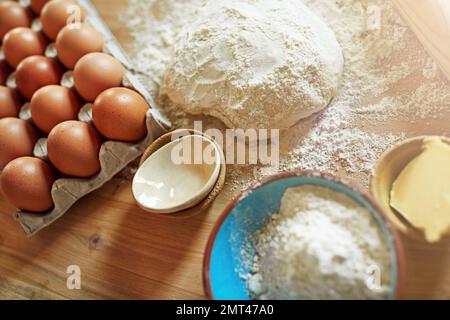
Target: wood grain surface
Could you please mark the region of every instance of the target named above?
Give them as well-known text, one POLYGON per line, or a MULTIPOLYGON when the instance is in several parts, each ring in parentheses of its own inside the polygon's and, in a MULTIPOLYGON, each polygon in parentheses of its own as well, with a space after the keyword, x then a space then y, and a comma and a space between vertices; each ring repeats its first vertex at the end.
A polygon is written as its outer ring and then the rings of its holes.
POLYGON ((446 0, 394 0, 395 5, 401 15, 415 33, 430 55, 438 62, 446 76, 450 79, 450 1, 446 0))
MULTIPOLYGON (((228 184, 210 209, 194 217, 186 219, 173 219, 154 216, 140 209, 133 200, 129 180, 115 179, 98 191, 83 198, 60 220, 31 239, 27 239, 18 225, 12 218, 13 208, 0 198, 0 299, 205 299, 202 284, 202 258, 207 239, 215 221, 227 203, 238 191, 228 184), (71 265, 77 265, 81 267, 82 290, 68 290, 66 286, 66 268, 71 265)), ((406 289, 401 293, 402 298, 450 299, 450 238, 434 246, 419 241, 403 238, 407 262, 406 289)), ((99 11, 121 42, 126 46, 131 40, 126 30, 117 19, 117 15, 126 8, 128 2, 117 0, 94 0, 99 11)), ((418 128, 410 128, 413 133, 418 128)))

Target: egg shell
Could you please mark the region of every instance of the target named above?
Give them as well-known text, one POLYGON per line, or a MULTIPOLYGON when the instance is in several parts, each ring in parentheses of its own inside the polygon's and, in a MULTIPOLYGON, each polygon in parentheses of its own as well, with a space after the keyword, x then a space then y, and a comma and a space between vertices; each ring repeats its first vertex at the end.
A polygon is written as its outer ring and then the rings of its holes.
POLYGON ((67 25, 73 23, 81 23, 83 19, 84 15, 82 8, 78 5, 76 1, 72 0, 53 0, 44 5, 41 12, 41 20, 42 28, 45 34, 52 40, 56 40, 58 33, 67 25), (78 19, 80 21, 75 21, 78 19))
POLYGON ((102 143, 102 138, 95 128, 86 123, 78 121, 66 121, 56 126, 49 135, 47 143, 48 157, 57 170, 66 175, 74 177, 87 178, 94 176, 101 170, 100 166, 99 153, 102 143))
POLYGON ((146 120, 146 116, 149 106, 143 97, 135 91, 127 88, 119 87, 106 90, 98 96, 93 105, 93 120, 94 124, 101 134, 109 139, 128 142, 134 142, 143 139, 147 135, 146 120))
POLYGON ((22 27, 18 27, 13 29, 6 34, 4 38, 2 47, 6 60, 12 68, 16 68, 21 61, 26 58, 30 56, 37 55, 43 55, 45 51, 47 45, 47 41, 43 35, 39 32, 33 30, 29 28, 22 27))
POLYGON ((0 41, 2 40, 6 33, 13 29, 17 27, 29 27, 32 22, 32 12, 22 5, 17 2, 11 1, 0 2, 0 41))
POLYGON ((11 161, 17 158, 27 156, 32 156, 35 144, 39 137, 39 136, 35 128, 27 121, 16 118, 4 118, 0 120, 0 171, 11 161))
POLYGON ((22 97, 18 94, 16 90, 4 86, 0 86, 0 119, 10 117, 17 117, 19 112, 22 105, 22 97))
POLYGON ((30 4, 33 11, 35 13, 39 15, 41 12, 43 8, 50 0, 30 0, 30 4))
POLYGON ((77 94, 72 89, 57 85, 50 85, 39 89, 33 96, 30 103, 30 108, 33 121, 35 125, 45 133, 49 133, 57 124, 70 120, 76 120, 81 106, 81 101, 77 94))
POLYGON ((2 172, 0 179, 0 183, 3 193, 11 204, 24 211, 36 213, 42 213, 50 210, 53 206, 53 202, 51 192, 52 186, 56 179, 57 175, 50 165, 39 159, 31 157, 21 157, 9 163, 2 172))
POLYGON ((63 73, 63 69, 55 60, 42 56, 31 56, 22 61, 17 68, 15 73, 17 89, 24 97, 30 100, 36 91, 41 88, 48 85, 59 84, 63 73))
POLYGON ((104 39, 103 35, 90 25, 84 23, 77 27, 70 25, 63 28, 56 39, 56 46, 58 57, 62 64, 69 69, 73 69, 78 61, 84 56, 89 53, 102 51, 104 43, 104 39))
POLYGON ((0 85, 5 85, 9 75, 11 72, 11 70, 9 66, 6 62, 5 60, 0 60, 0 85))
POLYGON ((95 100, 100 93, 110 88, 122 86, 122 81, 126 71, 123 65, 116 58, 104 53, 90 53, 81 58, 77 63, 73 72, 75 88, 84 99, 91 102, 95 100))

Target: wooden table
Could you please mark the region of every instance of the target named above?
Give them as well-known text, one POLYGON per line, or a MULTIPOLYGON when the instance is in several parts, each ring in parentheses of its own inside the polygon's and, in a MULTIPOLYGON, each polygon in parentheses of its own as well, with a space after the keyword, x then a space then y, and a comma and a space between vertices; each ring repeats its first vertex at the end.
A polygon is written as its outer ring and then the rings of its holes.
MULTIPOLYGON (((19 226, 12 218, 13 208, 0 198, 0 298, 5 299, 205 299, 202 286, 202 258, 207 239, 215 221, 227 202, 236 193, 228 185, 209 210, 189 219, 173 219, 156 217, 138 208, 131 194, 130 180, 115 179, 98 191, 82 199, 60 220, 31 239, 27 239, 19 226), (78 265, 81 269, 82 290, 69 290, 66 285, 67 277, 66 270, 69 265, 78 265)), ((450 299, 450 238, 435 246, 404 238, 407 261, 407 285, 402 298, 431 298, 450 299)), ((126 1, 114 0, 95 0, 98 9, 121 42, 125 44, 130 40, 128 33, 117 20, 117 14, 126 8, 126 1)))

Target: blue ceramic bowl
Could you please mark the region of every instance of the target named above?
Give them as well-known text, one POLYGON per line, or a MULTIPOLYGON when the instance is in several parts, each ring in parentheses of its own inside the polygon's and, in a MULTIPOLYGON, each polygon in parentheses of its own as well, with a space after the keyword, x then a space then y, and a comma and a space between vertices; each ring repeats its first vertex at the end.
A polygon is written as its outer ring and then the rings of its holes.
POLYGON ((217 222, 210 237, 206 250, 204 264, 204 285, 207 296, 211 299, 224 300, 247 300, 251 299, 248 293, 246 283, 236 270, 246 271, 241 259, 240 248, 249 235, 260 229, 265 225, 272 214, 278 212, 283 196, 287 188, 303 185, 312 185, 324 187, 343 193, 369 210, 383 231, 391 251, 392 268, 391 273, 391 299, 398 297, 401 279, 403 272, 403 252, 398 235, 390 225, 379 205, 368 195, 340 179, 328 175, 311 172, 301 172, 299 173, 287 173, 275 176, 242 193, 239 197, 228 205, 217 222))

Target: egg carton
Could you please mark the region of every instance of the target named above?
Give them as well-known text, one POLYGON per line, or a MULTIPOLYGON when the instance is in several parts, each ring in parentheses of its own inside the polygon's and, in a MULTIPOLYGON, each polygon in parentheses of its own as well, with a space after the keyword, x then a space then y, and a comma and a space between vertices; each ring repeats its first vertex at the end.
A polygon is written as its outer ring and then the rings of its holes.
MULTIPOLYGON (((153 141, 170 130, 171 124, 161 111, 148 91, 136 75, 140 72, 135 69, 124 51, 109 29, 100 17, 90 0, 78 0, 79 4, 85 9, 87 16, 84 22, 89 24, 102 33, 105 39, 104 52, 110 54, 120 61, 128 71, 123 80, 123 86, 134 90, 141 94, 150 106, 147 116, 146 123, 148 131, 147 137, 137 143, 130 143, 111 141, 104 142, 99 153, 101 170, 97 175, 89 179, 65 178, 58 179, 53 185, 52 192, 54 207, 49 213, 37 214, 18 210, 15 214, 15 218, 21 225, 27 236, 31 237, 63 216, 79 199, 101 187, 132 162, 138 158, 153 141)), ((46 138, 42 138, 35 145, 34 156, 47 160, 46 138)), ((88 103, 80 111, 78 117, 80 121, 92 123, 92 104, 88 103)), ((61 81, 61 85, 71 88, 73 84, 72 71, 67 71, 61 81)), ((22 120, 32 120, 28 102, 22 108, 19 115, 22 120)), ((50 44, 46 52, 47 57, 57 58, 54 44, 50 44)), ((15 88, 14 74, 8 80, 8 86, 15 88)), ((39 30, 41 26, 38 17, 33 23, 33 28, 39 30)))

